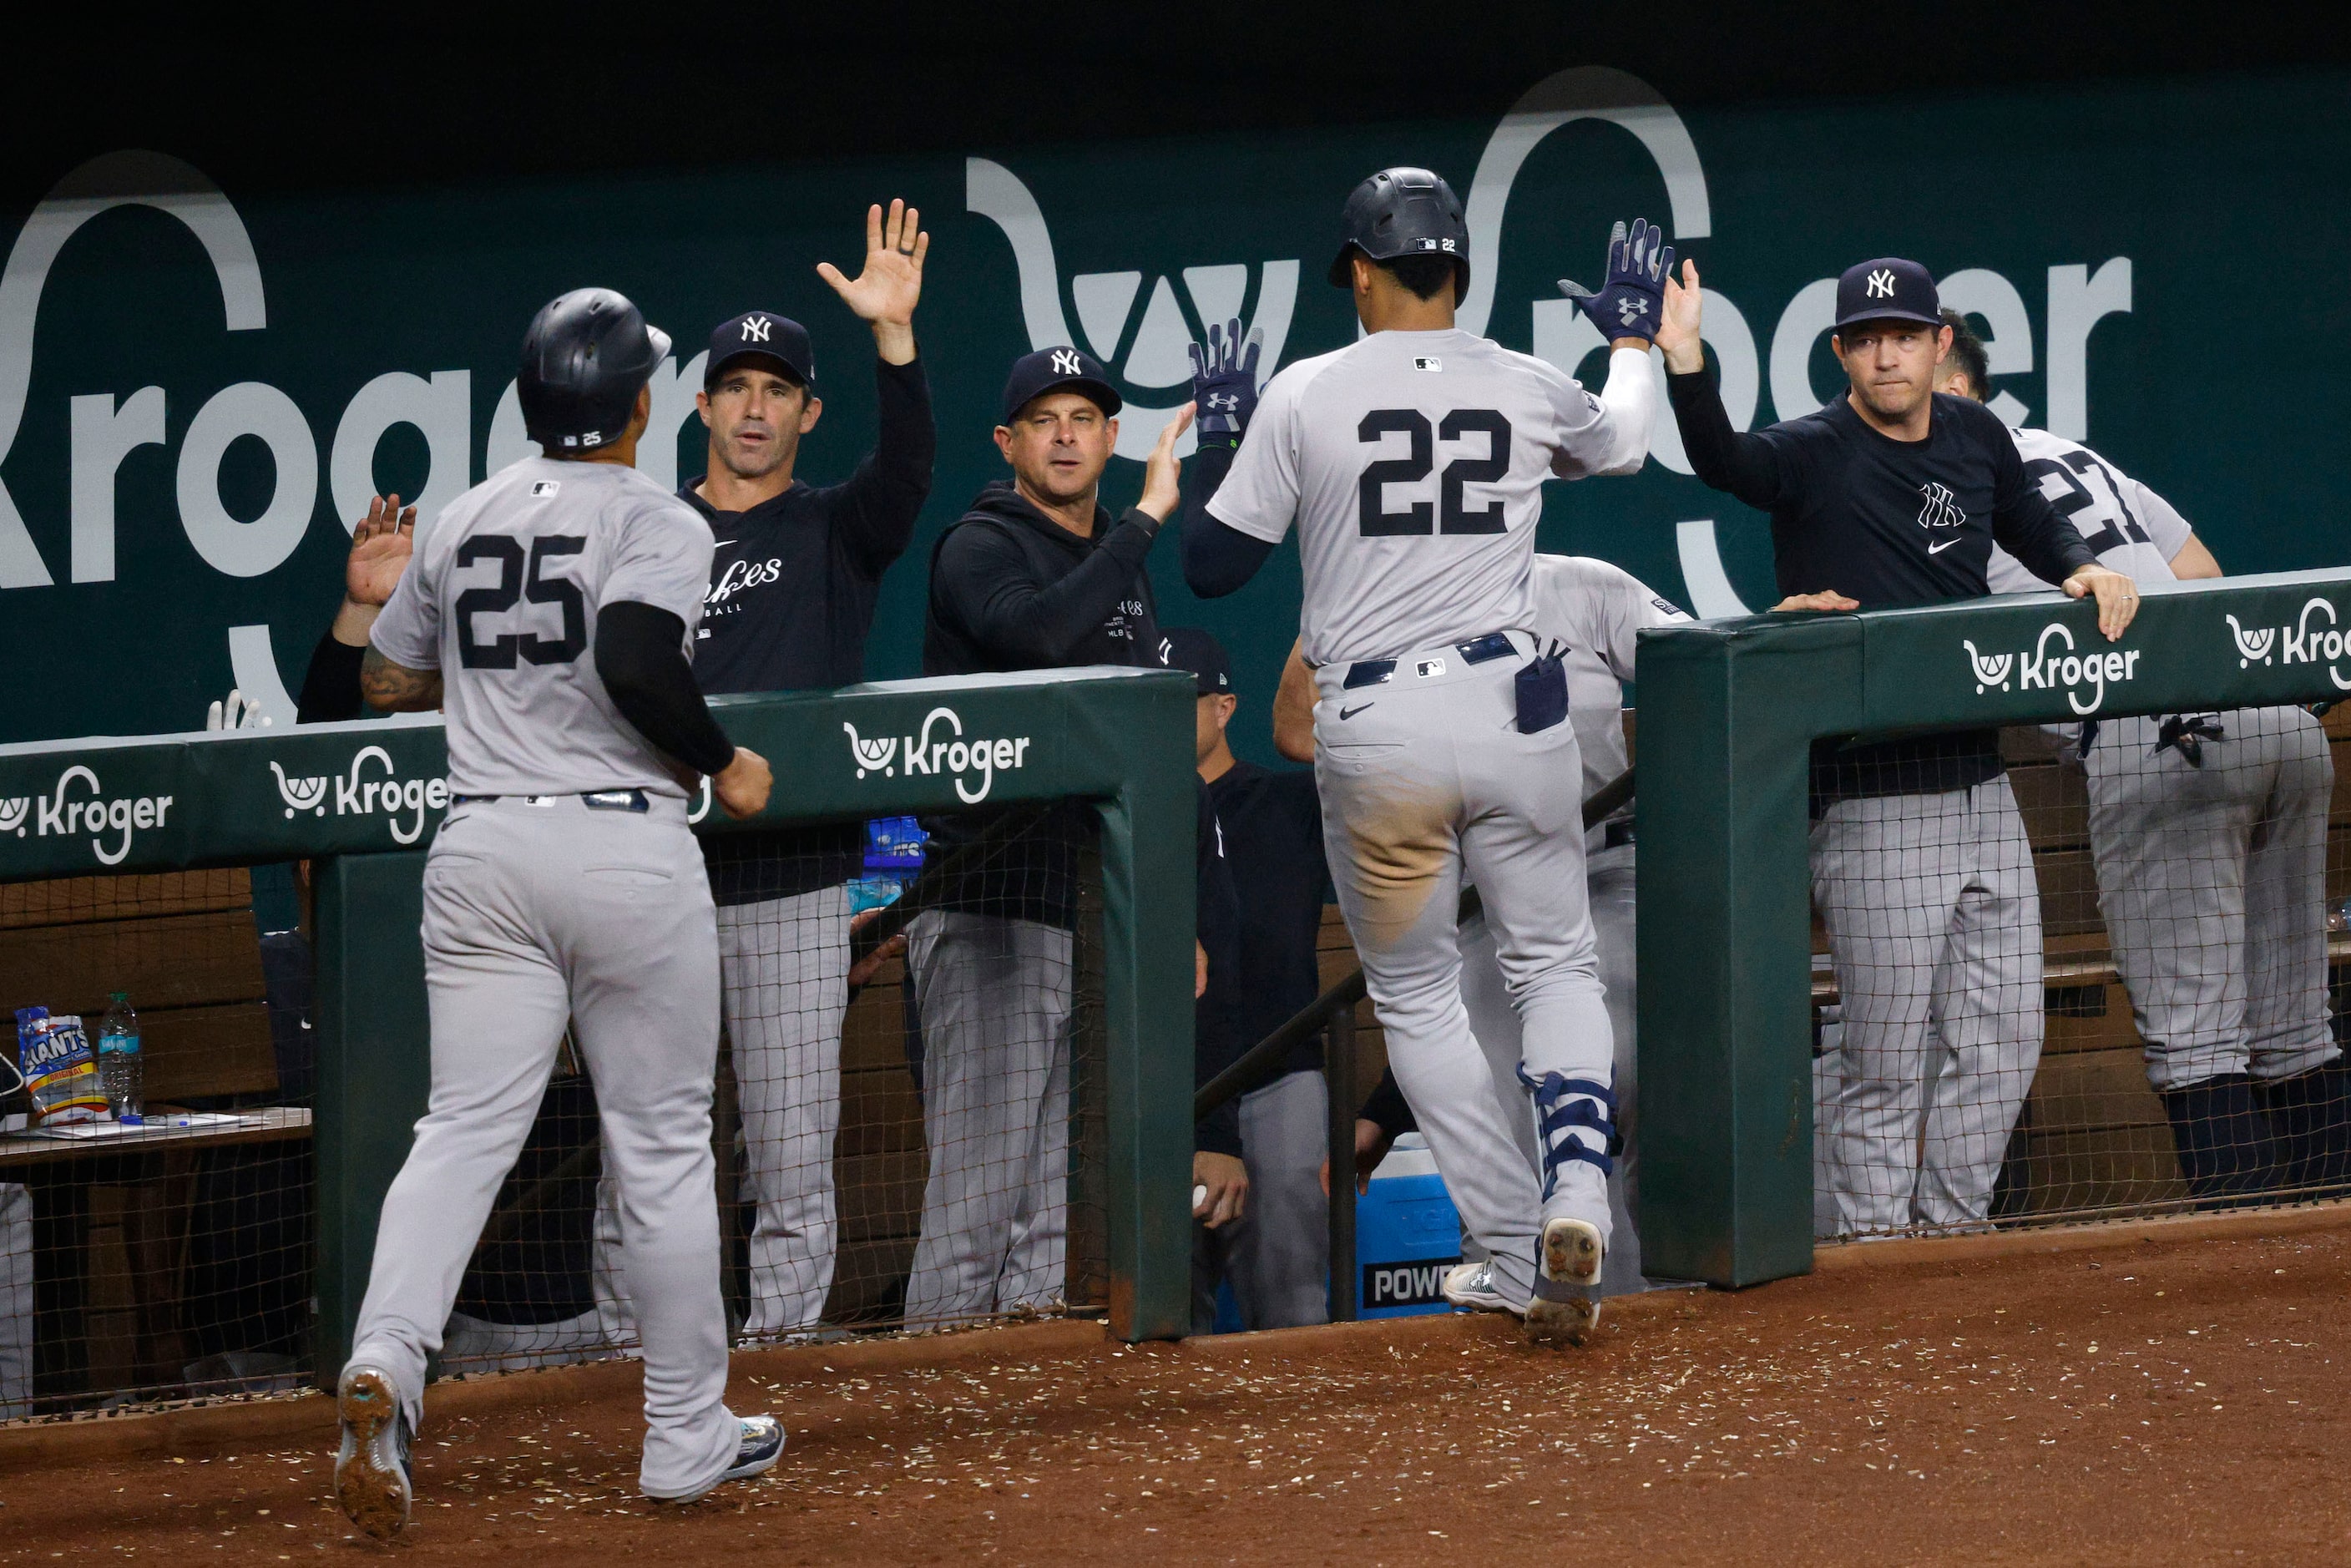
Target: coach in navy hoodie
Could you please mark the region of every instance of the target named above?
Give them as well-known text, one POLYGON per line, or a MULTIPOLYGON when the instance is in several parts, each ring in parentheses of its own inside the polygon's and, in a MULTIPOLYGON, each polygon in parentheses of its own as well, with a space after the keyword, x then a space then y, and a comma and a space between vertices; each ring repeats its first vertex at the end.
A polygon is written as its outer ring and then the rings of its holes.
MULTIPOLYGON (((923 1099, 931 1165, 904 1311, 909 1323, 948 1323, 1052 1303, 1064 1294, 1072 954, 1077 852, 1092 833, 1092 813, 1073 804, 987 853, 981 864, 916 891, 927 906, 907 927, 923 1045, 923 1099)), ((1073 348, 1054 348, 1022 357, 1012 368, 995 438, 1014 476, 987 487, 934 548, 924 651, 926 675, 964 674, 1103 664, 1158 664, 1157 636, 1145 562, 1161 525, 1178 503, 1174 441, 1188 420, 1171 420, 1148 462, 1142 500, 1114 522, 1098 500, 1099 481, 1115 448, 1120 399, 1101 365, 1073 348)), ((998 813, 971 812, 933 822, 933 862, 967 843, 998 813)))

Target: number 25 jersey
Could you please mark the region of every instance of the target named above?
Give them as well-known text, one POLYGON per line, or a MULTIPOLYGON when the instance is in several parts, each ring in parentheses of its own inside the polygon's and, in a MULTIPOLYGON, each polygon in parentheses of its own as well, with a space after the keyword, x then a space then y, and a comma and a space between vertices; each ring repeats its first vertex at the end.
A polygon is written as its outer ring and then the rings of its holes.
POLYGON ((680 616, 689 653, 709 583, 714 536, 697 513, 632 467, 541 458, 519 460, 466 492, 418 530, 413 560, 371 631, 372 645, 396 664, 443 673, 451 789, 459 794, 559 794, 635 787, 674 797, 683 793, 660 755, 619 715, 597 671, 592 652, 597 614, 611 602, 639 601, 680 616))
MULTIPOLYGON (((1296 520, 1304 575, 1302 654, 1313 665, 1390 656, 1535 623, 1531 567, 1542 480, 1637 470, 1646 455, 1647 434, 1552 365, 1458 329, 1374 332, 1344 350, 1290 364, 1272 379, 1208 513, 1238 532, 1277 543, 1296 520)), ((1624 371, 1649 374, 1646 362, 1624 371)))

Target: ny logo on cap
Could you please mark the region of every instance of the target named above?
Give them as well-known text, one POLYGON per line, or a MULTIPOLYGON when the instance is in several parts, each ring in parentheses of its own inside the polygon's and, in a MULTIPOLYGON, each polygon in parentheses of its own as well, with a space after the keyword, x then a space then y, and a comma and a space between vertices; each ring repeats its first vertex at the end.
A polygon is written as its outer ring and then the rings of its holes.
POLYGON ((744 319, 742 329, 742 340, 747 341, 768 342, 772 322, 770 319, 761 316, 744 319))
POLYGON ((1078 354, 1074 350, 1061 349, 1053 351, 1051 361, 1052 369, 1056 374, 1067 376, 1078 376, 1083 373, 1082 364, 1078 354))
POLYGON ((1867 277, 1866 298, 1893 298, 1895 294, 1895 275, 1891 268, 1877 268, 1867 277))

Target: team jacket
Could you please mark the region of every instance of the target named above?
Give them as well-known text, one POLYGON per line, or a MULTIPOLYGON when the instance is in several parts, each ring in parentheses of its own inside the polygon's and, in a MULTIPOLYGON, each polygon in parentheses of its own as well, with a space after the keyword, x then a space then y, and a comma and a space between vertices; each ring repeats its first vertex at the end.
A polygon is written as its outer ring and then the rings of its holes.
MULTIPOLYGON (((922 667, 929 676, 1108 664, 1156 664, 1157 626, 1145 564, 1156 527, 1134 511, 1116 523, 1098 506, 1090 538, 1080 538, 1022 499, 1008 481, 984 487, 967 514, 942 534, 933 551, 922 667)), ((1077 855, 1094 840, 1095 816, 1090 808, 1074 803, 1057 809, 1039 826, 958 874, 934 877, 922 894, 945 908, 1072 925, 1077 855)), ((1003 810, 981 810, 931 821, 933 863, 968 841, 1003 810)))
MULTIPOLYGON (((877 361, 878 439, 848 480, 819 487, 797 480, 782 494, 745 512, 720 512, 696 494, 700 475, 681 486, 678 496, 709 522, 716 543, 710 585, 693 655, 696 682, 706 695, 837 687, 863 678, 864 650, 883 572, 906 549, 932 481, 936 439, 925 372, 919 359, 901 367, 877 361)), ((734 905, 814 892, 861 874, 862 827, 849 822, 770 833, 710 835, 704 841, 716 903, 734 905)))

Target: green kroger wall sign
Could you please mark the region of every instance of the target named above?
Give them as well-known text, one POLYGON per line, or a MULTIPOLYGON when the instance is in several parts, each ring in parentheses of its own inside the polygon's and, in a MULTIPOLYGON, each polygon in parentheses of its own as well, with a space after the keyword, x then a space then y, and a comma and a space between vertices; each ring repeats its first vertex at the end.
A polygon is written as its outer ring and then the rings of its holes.
MULTIPOLYGON (((1701 262, 1729 409, 1744 426, 1809 411, 1838 386, 1825 344, 1833 277, 1855 258, 1914 255, 1987 327, 2002 414, 2082 438, 2179 504, 2231 570, 2294 570, 2345 559, 2336 506, 2351 398, 2328 355, 2277 353, 2275 340, 2336 341, 2351 323, 2339 277, 2274 289, 2242 270, 2284 219, 2302 267, 2351 253, 2351 134, 2341 77, 2135 86, 1944 100, 1679 109, 1630 74, 1587 66, 1539 79, 1488 119, 1222 138, 975 146, 957 156, 789 164, 590 182, 252 197, 224 188, 172 145, 116 151, 68 170, 32 210, 0 216, 0 626, 16 677, 0 691, 0 739, 183 731, 233 683, 280 716, 332 605, 349 526, 375 489, 398 489, 429 512, 528 450, 510 382, 522 326, 546 298, 589 281, 625 289, 682 345, 657 375, 646 469, 666 483, 700 471, 696 343, 711 323, 754 305, 796 314, 812 328, 827 412, 802 459, 812 479, 844 475, 872 435, 871 340, 812 274, 820 258, 855 265, 868 202, 906 196, 935 236, 918 326, 942 423, 937 481, 915 545, 886 580, 867 669, 877 679, 917 674, 926 544, 1002 466, 988 438, 1005 367, 1029 348, 1073 340, 1113 367, 1128 402, 1109 498, 1122 505, 1140 485, 1138 458, 1186 392, 1186 343, 1208 321, 1238 318, 1265 333, 1265 368, 1344 345, 1356 330, 1344 296, 1321 282, 1343 193, 1370 169, 1407 161, 1444 171, 1467 200, 1477 272, 1463 321, 1508 345, 1597 371, 1598 340, 1555 293, 1558 277, 1592 277, 1614 218, 1649 214, 1701 262), (2263 329, 2241 329, 2249 289, 2263 329)), ((1667 421, 1637 477, 1553 488, 1543 547, 1606 556, 1708 614, 1771 601, 1768 540, 1758 517, 1696 484, 1667 421)), ((1233 647, 1244 699, 1243 749, 1266 755, 1261 712, 1296 624, 1294 556, 1230 601, 1194 603, 1165 545, 1154 562, 1164 621, 1210 625, 1233 647)))

